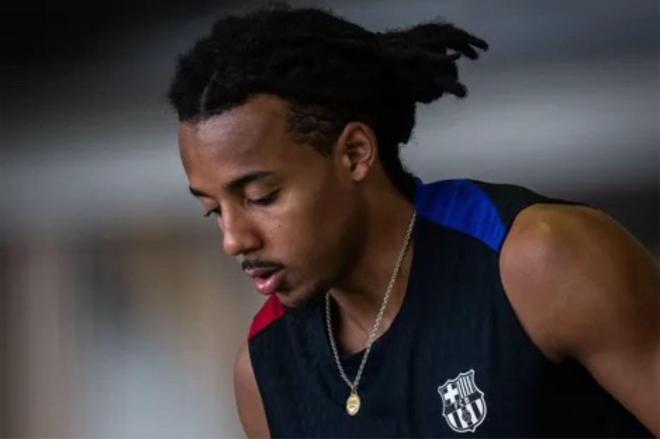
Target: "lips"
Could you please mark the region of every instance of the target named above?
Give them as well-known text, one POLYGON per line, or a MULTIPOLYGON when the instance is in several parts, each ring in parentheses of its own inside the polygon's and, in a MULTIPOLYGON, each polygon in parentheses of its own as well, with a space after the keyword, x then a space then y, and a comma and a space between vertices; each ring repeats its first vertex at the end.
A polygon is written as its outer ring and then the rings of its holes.
POLYGON ((246 270, 247 274, 253 278, 255 282, 257 290, 266 295, 270 295, 274 294, 282 283, 284 273, 282 269, 278 268, 258 268, 254 269, 246 270))

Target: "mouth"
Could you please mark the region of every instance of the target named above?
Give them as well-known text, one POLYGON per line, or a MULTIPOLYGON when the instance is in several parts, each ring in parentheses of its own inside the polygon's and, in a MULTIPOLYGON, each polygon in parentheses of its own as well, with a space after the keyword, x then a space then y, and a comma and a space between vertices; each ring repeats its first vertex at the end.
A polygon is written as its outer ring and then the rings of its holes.
POLYGON ((254 279, 255 284, 258 291, 265 295, 271 295, 275 293, 282 283, 284 272, 282 268, 270 268, 268 269, 260 268, 258 269, 246 270, 247 274, 254 279))

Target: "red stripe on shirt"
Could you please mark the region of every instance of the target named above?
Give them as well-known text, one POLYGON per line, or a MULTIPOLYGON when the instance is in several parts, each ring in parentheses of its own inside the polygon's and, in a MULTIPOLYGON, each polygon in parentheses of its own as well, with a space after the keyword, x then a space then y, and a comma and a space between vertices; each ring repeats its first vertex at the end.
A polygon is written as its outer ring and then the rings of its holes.
POLYGON ((254 318, 249 333, 248 340, 250 340, 256 335, 265 329, 270 325, 281 318, 285 314, 286 309, 277 298, 274 294, 266 302, 254 318))

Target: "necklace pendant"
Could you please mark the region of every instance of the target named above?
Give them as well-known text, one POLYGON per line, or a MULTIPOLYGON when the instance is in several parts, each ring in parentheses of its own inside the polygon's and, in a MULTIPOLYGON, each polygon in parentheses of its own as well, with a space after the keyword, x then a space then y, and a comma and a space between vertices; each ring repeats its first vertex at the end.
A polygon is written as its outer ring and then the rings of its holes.
POLYGON ((360 409, 361 405, 361 400, 356 391, 352 391, 346 402, 346 410, 349 415, 352 416, 356 415, 360 409))

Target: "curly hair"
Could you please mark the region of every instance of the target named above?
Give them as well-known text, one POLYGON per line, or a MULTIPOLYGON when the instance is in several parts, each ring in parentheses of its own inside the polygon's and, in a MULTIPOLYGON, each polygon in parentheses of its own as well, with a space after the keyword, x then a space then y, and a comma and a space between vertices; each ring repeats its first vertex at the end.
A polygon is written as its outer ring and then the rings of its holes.
POLYGON ((328 155, 347 122, 362 121, 372 128, 377 138, 380 159, 386 173, 397 189, 410 199, 414 198, 415 184, 414 177, 404 169, 399 156, 399 146, 409 141, 415 122, 415 106, 416 102, 429 103, 448 93, 461 98, 466 97, 467 89, 459 80, 455 61, 463 55, 473 60, 479 57, 476 49, 488 50, 486 42, 448 23, 436 20, 406 29, 372 32, 338 17, 329 11, 313 8, 293 9, 285 5, 272 5, 243 16, 228 16, 220 19, 213 26, 211 34, 197 41, 190 51, 179 57, 175 74, 168 96, 181 122, 198 122, 242 104, 255 94, 268 93, 284 98, 289 104, 288 129, 294 139, 311 145, 328 155))

